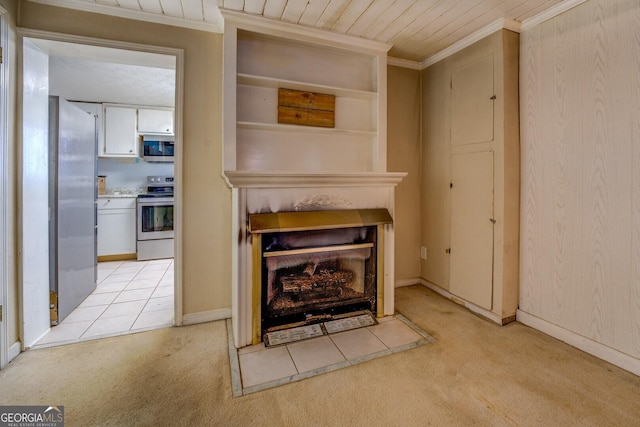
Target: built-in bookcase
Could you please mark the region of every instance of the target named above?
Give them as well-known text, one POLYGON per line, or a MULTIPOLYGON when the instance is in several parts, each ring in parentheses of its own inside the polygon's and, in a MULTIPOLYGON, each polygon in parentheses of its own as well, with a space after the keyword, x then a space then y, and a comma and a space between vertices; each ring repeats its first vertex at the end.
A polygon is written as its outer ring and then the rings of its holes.
POLYGON ((224 123, 225 171, 277 171, 318 173, 361 172, 386 172, 386 55, 389 45, 343 36, 337 36, 327 32, 284 25, 266 20, 241 17, 225 11, 225 119, 224 123), (278 123, 278 88, 293 89, 335 96, 335 128, 328 128, 278 123))

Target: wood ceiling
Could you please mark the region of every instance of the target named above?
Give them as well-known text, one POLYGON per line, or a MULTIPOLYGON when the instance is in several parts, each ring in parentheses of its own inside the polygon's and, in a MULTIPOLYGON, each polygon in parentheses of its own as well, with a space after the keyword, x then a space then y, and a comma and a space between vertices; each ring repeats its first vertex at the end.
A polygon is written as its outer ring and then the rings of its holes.
POLYGON ((410 61, 423 61, 454 44, 501 20, 515 26, 528 19, 543 15, 545 11, 560 7, 568 8, 582 2, 576 0, 252 0, 30 0, 71 8, 213 31, 221 31, 223 27, 220 9, 237 11, 266 18, 392 44, 389 56, 410 61))

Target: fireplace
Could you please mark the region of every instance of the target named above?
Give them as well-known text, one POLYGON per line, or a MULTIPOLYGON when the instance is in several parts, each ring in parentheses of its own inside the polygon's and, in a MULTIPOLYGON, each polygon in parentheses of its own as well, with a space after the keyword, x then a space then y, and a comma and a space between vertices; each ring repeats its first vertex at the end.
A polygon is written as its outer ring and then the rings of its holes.
MULTIPOLYGON (((233 215, 233 244, 231 300, 232 323, 234 343, 238 348, 262 342, 263 301, 262 276, 269 273, 263 267, 262 253, 268 246, 261 241, 271 240, 278 233, 307 233, 367 227, 375 227, 375 234, 355 239, 353 244, 376 244, 369 259, 375 264, 375 295, 372 312, 378 317, 392 315, 394 311, 394 225, 391 219, 394 213, 395 188, 407 173, 395 172, 371 173, 311 173, 289 172, 225 171, 225 178, 232 189, 233 215)), ((339 267, 360 274, 361 267, 339 267)), ((363 268, 374 268, 372 263, 363 268)))
POLYGON ((249 231, 252 237, 253 267, 254 310, 259 310, 259 314, 254 312, 254 341, 260 340, 265 333, 281 329, 318 323, 356 313, 368 312, 383 315, 382 301, 384 293, 381 289, 383 273, 383 226, 393 221, 387 209, 362 209, 355 210, 288 212, 249 215, 249 231))

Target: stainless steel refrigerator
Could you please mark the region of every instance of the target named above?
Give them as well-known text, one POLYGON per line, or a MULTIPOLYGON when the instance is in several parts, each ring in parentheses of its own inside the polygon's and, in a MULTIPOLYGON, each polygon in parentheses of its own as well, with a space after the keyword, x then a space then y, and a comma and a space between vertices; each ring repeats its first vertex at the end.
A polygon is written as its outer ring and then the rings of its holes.
POLYGON ((97 148, 95 117, 89 114, 63 99, 56 96, 49 96, 49 206, 50 214, 49 237, 50 259, 50 286, 52 306, 52 324, 59 323, 71 313, 96 288, 97 272, 96 179, 97 148))

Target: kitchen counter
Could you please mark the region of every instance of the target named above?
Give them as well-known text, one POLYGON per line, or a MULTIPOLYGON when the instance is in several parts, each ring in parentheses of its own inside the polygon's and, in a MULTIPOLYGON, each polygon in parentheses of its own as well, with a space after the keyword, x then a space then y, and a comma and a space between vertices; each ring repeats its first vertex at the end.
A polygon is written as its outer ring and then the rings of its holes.
POLYGON ((98 197, 99 199, 110 198, 136 198, 140 194, 146 194, 146 189, 142 188, 126 188, 122 189, 107 189, 106 194, 99 194, 98 197))
POLYGON ((99 200, 100 199, 109 198, 137 198, 138 194, 124 193, 112 193, 110 194, 98 195, 99 200))

